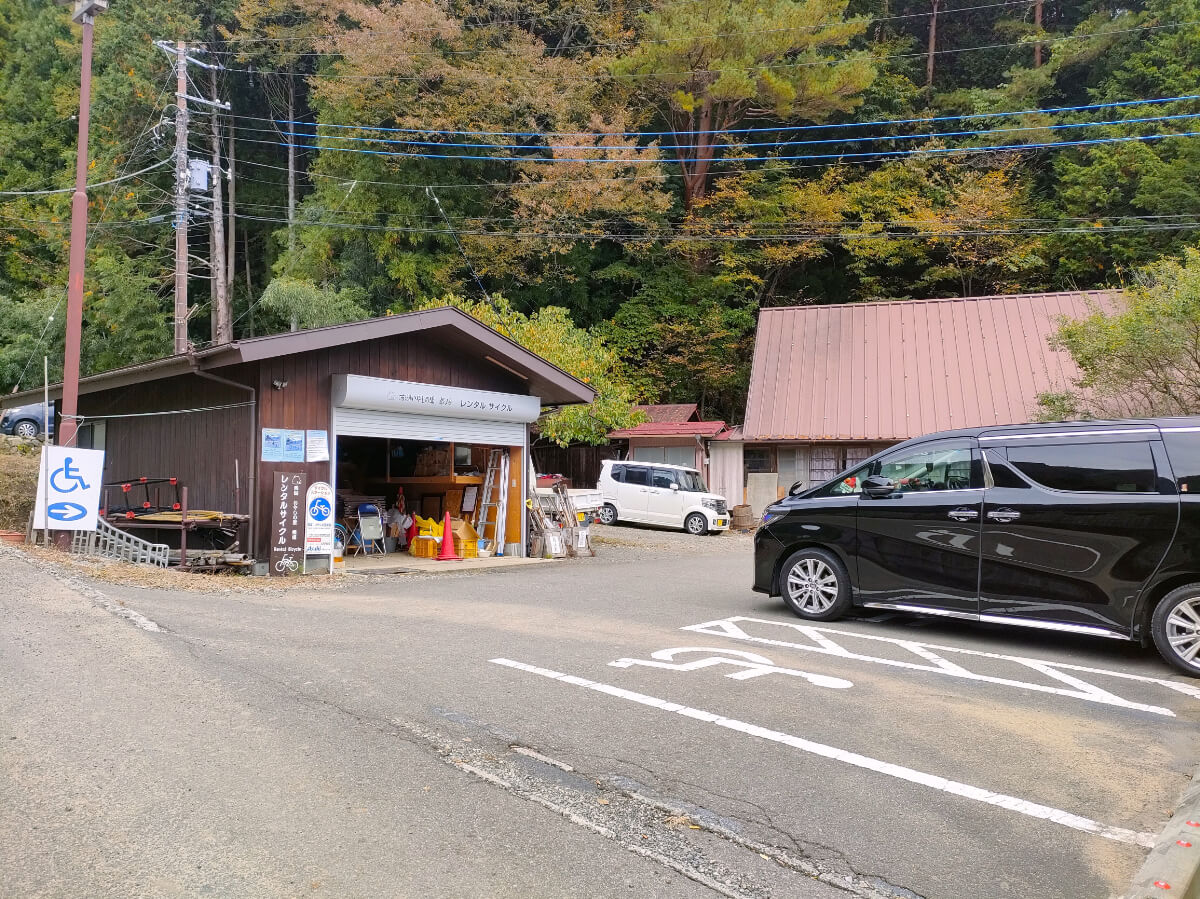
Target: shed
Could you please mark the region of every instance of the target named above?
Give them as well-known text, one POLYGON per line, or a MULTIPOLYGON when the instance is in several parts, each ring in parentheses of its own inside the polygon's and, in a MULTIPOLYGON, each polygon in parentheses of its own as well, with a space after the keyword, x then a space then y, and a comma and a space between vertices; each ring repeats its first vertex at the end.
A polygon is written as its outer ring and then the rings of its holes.
MULTIPOLYGON (((302 475, 307 483, 326 481, 347 502, 374 496, 389 502, 403 490, 410 509, 436 517, 478 499, 490 449, 501 449, 508 462, 506 543, 525 547, 529 426, 544 406, 592 402, 595 390, 458 309, 445 307, 335 326, 255 338, 119 369, 83 379, 80 384, 81 443, 106 450, 105 483, 118 483, 144 477, 174 477, 189 487, 191 507, 249 514, 249 553, 266 559, 276 474, 302 475)), ((40 390, 4 397, 6 406, 37 400, 40 390)))
POLYGON ((816 485, 890 444, 943 429, 1025 422, 1037 416, 1039 394, 1068 387, 1078 373, 1069 355, 1051 348, 1049 340, 1064 319, 1079 319, 1118 304, 1120 292, 1064 292, 773 308, 760 311, 742 440, 746 499, 757 514, 797 481, 816 485))

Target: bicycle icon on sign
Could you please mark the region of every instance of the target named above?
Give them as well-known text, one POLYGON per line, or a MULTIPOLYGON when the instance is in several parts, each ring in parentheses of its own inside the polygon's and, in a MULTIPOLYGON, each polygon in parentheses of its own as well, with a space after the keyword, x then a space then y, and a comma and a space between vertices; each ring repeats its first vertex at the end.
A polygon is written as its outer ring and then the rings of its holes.
POLYGON ((289 554, 284 556, 275 563, 275 570, 279 572, 296 572, 299 568, 299 562, 289 554))
POLYGON ((62 468, 56 469, 50 474, 50 485, 55 492, 63 494, 71 493, 77 490, 91 490, 90 486, 83 479, 79 472, 78 468, 73 465, 72 457, 65 457, 62 468), (70 486, 62 486, 59 479, 63 482, 70 486))

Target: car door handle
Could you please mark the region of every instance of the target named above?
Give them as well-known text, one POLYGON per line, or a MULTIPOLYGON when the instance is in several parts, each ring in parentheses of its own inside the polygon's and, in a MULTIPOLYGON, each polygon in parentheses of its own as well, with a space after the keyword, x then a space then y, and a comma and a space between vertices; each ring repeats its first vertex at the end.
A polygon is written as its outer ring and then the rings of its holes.
POLYGON ((1018 520, 1021 516, 1020 512, 1010 509, 1000 509, 987 512, 987 519, 1000 523, 1009 523, 1018 520))
POLYGON ((951 510, 948 514, 949 518, 956 521, 963 522, 977 520, 979 516, 978 511, 964 508, 951 510))

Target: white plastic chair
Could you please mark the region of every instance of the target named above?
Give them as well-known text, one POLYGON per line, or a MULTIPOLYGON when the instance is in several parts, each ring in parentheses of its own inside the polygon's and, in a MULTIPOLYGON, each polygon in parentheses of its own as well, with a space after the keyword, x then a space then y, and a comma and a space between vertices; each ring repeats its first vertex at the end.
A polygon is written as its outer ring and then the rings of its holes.
POLYGON ((384 528, 381 515, 377 506, 373 504, 360 504, 358 510, 360 538, 366 552, 377 552, 386 553, 386 547, 384 543, 384 528))

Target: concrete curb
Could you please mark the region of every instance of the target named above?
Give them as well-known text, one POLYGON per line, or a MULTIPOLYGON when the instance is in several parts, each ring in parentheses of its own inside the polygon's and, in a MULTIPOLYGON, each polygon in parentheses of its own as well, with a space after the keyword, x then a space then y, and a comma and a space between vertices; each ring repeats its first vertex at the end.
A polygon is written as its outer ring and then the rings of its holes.
POLYGON ((1200 899, 1200 767, 1193 774, 1191 783, 1177 803, 1173 815, 1162 831, 1123 899, 1200 899))

